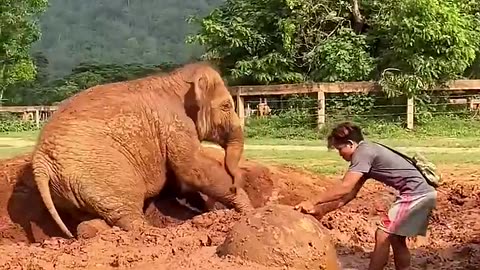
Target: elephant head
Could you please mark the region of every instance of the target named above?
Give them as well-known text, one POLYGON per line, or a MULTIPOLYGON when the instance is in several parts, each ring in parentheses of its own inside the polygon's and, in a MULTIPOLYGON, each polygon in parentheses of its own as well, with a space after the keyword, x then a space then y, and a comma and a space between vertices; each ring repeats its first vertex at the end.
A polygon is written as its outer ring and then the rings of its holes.
POLYGON ((225 167, 234 180, 235 186, 237 186, 241 180, 241 173, 238 167, 244 148, 244 138, 243 131, 240 120, 235 111, 233 99, 219 73, 209 65, 204 63, 187 64, 173 72, 182 79, 187 85, 188 90, 184 93, 184 104, 187 114, 194 122, 196 126, 198 137, 200 141, 208 141, 219 144, 225 151, 225 167))

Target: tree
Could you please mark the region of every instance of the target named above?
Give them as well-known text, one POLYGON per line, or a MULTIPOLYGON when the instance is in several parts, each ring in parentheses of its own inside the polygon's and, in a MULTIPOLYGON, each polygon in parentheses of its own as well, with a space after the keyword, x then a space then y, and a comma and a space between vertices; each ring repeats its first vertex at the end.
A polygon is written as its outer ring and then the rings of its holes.
POLYGON ((290 83, 311 80, 319 81, 358 80, 366 79, 373 69, 374 63, 368 52, 368 46, 365 41, 365 36, 359 32, 363 30, 363 18, 358 16, 358 5, 356 1, 314 0, 228 0, 204 18, 192 18, 188 21, 200 24, 200 31, 195 35, 188 37, 187 42, 203 45, 207 51, 203 58, 217 62, 226 73, 229 80, 234 83, 290 83), (351 31, 353 24, 356 31, 351 31), (342 75, 333 76, 337 72, 342 75))
POLYGON ((463 75, 473 63, 480 50, 479 0, 363 0, 338 1, 328 0, 228 0, 206 17, 189 20, 200 24, 200 30, 196 35, 188 37, 187 42, 202 44, 207 51, 202 58, 216 61, 234 84, 261 83, 289 83, 305 81, 340 81, 379 80, 388 95, 404 94, 411 95, 431 88, 446 81, 463 75))
MULTIPOLYGON (((71 74, 60 79, 45 81, 41 76, 37 76, 37 81, 26 83, 9 88, 5 95, 9 98, 9 104, 14 105, 49 105, 56 102, 60 102, 79 92, 96 85, 134 79, 154 74, 163 73, 170 71, 179 65, 167 62, 156 65, 126 64, 127 65, 110 64, 88 63, 81 63, 72 70, 71 74)), ((43 57, 37 54, 36 61, 37 65, 42 63, 43 57)), ((39 69, 39 75, 43 69, 39 69)))
POLYGON ((383 71, 381 82, 385 91, 391 95, 403 93, 410 95, 416 94, 423 90, 427 90, 449 80, 458 78, 473 64, 477 54, 480 50, 480 25, 479 18, 473 14, 478 1, 463 0, 459 2, 447 0, 396 0, 377 2, 378 10, 370 15, 370 21, 374 30, 371 34, 378 39, 379 66, 383 71))
POLYGON ((36 20, 37 16, 46 10, 47 4, 47 0, 2 0, 0 3, 0 94, 0 105, 3 99, 3 94, 8 87, 17 83, 34 79, 36 74, 35 67, 30 55, 30 49, 32 44, 40 38, 40 32, 36 20))

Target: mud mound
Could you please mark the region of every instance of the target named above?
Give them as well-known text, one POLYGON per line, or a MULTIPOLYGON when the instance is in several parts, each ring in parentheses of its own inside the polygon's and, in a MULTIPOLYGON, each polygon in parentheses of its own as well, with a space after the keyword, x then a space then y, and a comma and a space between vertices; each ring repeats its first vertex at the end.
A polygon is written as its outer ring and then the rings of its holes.
MULTIPOLYGON (((63 237, 63 233, 59 230, 58 226, 53 220, 44 205, 34 183, 29 153, 9 159, 0 161, 0 244, 8 242, 40 242, 53 236, 63 237)), ((177 225, 201 213, 195 210, 183 200, 178 200, 176 194, 163 194, 148 201, 144 207, 147 220, 154 226, 163 227, 177 225)), ((240 166, 243 173, 245 189, 255 208, 265 205, 272 198, 273 182, 268 168, 255 163, 243 160, 240 166)), ((224 154, 222 150, 204 147, 203 151, 223 164, 224 154)), ((62 218, 71 231, 76 231, 78 223, 67 214, 58 211, 62 218)), ((218 208, 225 208, 218 203, 218 208)))
POLYGON ((293 210, 292 207, 281 205, 273 205, 260 208, 250 215, 242 218, 239 222, 237 222, 227 234, 225 241, 218 248, 218 255, 223 256, 230 255, 237 256, 249 261, 253 261, 268 266, 277 266, 292 267, 295 269, 312 269, 335 270, 339 269, 337 262, 336 253, 328 232, 316 219, 293 210))

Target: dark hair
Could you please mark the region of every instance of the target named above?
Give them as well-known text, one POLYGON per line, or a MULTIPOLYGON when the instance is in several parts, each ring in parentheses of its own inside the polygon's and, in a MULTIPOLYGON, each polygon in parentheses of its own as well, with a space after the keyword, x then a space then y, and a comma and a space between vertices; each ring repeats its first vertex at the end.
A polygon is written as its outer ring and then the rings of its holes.
POLYGON ((328 143, 328 148, 331 149, 340 144, 348 143, 349 140, 358 143, 364 140, 364 138, 360 127, 352 122, 342 122, 332 129, 330 134, 327 139, 328 143))

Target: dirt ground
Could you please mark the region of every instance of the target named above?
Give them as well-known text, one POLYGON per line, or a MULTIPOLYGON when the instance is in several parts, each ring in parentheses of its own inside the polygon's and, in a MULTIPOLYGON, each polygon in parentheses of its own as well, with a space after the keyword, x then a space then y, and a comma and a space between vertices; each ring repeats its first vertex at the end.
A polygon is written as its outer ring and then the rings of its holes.
MULTIPOLYGON (((28 154, 0 162, 0 269, 209 269, 256 269, 287 269, 262 266, 233 257, 218 257, 215 249, 223 242, 228 231, 240 217, 235 211, 223 209, 199 214, 174 199, 157 199, 145 206, 147 218, 159 229, 142 232, 124 232, 115 227, 90 239, 70 240, 64 239, 46 211, 33 185, 28 154)), ((440 188, 437 208, 433 213, 428 236, 424 238, 410 239, 408 244, 412 249, 413 269, 480 269, 480 186, 474 183, 480 178, 480 167, 466 166, 462 167, 441 167, 447 184, 440 188)), ((328 230, 336 247, 338 258, 343 268, 366 269, 370 252, 373 248, 374 234, 376 223, 395 197, 394 192, 370 180, 355 200, 338 211, 327 214, 320 221, 328 230)), ((320 192, 338 180, 287 167, 272 167, 245 160, 241 166, 246 178, 248 194, 257 206, 273 203, 293 205, 320 192)), ((392 261, 387 269, 394 269, 392 261)), ((218 150, 211 150, 215 156, 218 150)), ((68 222, 68 216, 61 217, 68 222)))

